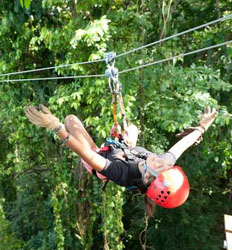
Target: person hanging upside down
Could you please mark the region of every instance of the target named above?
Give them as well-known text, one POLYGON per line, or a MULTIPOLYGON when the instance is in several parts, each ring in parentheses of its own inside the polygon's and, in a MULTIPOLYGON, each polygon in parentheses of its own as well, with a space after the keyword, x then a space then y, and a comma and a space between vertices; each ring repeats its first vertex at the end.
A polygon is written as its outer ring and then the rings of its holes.
POLYGON ((118 141, 108 140, 108 144, 102 150, 98 148, 78 118, 72 114, 66 117, 64 125, 44 106, 41 104, 39 109, 31 105, 25 109, 25 114, 32 123, 38 126, 47 128, 55 132, 65 145, 80 156, 80 157, 89 171, 95 170, 99 178, 111 180, 118 185, 130 188, 138 188, 141 192, 146 194, 145 199, 147 206, 145 209, 148 215, 151 215, 151 208, 154 203, 166 208, 174 208, 183 204, 189 196, 189 182, 183 170, 175 164, 177 160, 182 154, 187 149, 194 144, 202 139, 202 136, 208 129, 213 122, 217 114, 217 110, 207 107, 197 127, 192 127, 179 134, 180 140, 164 154, 156 154, 136 145, 139 132, 136 126, 132 124, 128 124, 123 131, 123 140, 120 144, 118 141))

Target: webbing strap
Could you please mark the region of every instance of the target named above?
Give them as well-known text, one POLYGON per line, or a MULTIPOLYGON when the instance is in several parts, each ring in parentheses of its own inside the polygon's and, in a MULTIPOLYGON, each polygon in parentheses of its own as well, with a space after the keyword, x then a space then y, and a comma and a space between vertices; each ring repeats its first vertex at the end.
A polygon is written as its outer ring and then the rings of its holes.
POLYGON ((103 146, 105 147, 101 147, 99 151, 99 153, 104 152, 108 152, 110 150, 109 146, 103 146))
POLYGON ((108 178, 104 184, 103 189, 103 191, 105 191, 107 185, 109 181, 109 180, 108 178))
POLYGON ((117 124, 117 120, 116 105, 115 95, 116 94, 112 93, 112 100, 113 112, 113 116, 114 126, 117 126, 118 122, 117 124))
POLYGON ((145 181, 145 177, 144 179, 146 171, 148 171, 152 176, 156 177, 160 174, 159 173, 153 170, 147 166, 145 162, 144 162, 142 166, 142 179, 144 183, 145 181))

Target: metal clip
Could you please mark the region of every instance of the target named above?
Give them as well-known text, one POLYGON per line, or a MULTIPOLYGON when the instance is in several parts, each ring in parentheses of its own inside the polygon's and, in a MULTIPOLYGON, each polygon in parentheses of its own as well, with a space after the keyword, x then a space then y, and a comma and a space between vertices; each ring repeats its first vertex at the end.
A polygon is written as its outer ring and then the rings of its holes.
POLYGON ((106 68, 105 75, 109 78, 117 78, 118 76, 118 69, 115 67, 110 66, 110 68, 109 66, 107 70, 106 68))
POLYGON ((107 138, 106 141, 108 144, 115 145, 119 148, 124 148, 124 145, 123 144, 116 141, 110 138, 107 138))
POLYGON ((116 54, 113 50, 112 52, 106 53, 105 52, 104 59, 107 65, 110 64, 114 64, 115 58, 116 58, 116 54))

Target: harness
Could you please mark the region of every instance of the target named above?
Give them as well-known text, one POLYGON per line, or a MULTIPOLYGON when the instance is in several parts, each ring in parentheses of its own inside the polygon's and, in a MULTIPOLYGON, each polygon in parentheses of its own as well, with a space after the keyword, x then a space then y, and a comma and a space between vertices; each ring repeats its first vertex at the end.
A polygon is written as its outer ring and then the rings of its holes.
MULTIPOLYGON (((136 158, 146 160, 149 154, 150 153, 143 152, 139 152, 133 149, 129 149, 129 147, 123 142, 119 142, 110 138, 107 138, 105 143, 103 147, 101 148, 100 149, 99 154, 103 156, 104 158, 109 159, 109 152, 111 152, 116 149, 120 149, 122 150, 124 159, 118 158, 116 158, 120 160, 127 163, 130 167, 137 167, 137 163, 135 161, 136 158)), ((141 193, 145 193, 148 185, 143 184, 143 176, 142 178, 134 179, 131 181, 132 185, 129 187, 127 187, 127 190, 132 191, 140 191, 141 193)), ((104 183, 103 190, 105 190, 109 180, 108 178, 107 181, 104 183)), ((96 175, 96 171, 94 174, 96 175)))

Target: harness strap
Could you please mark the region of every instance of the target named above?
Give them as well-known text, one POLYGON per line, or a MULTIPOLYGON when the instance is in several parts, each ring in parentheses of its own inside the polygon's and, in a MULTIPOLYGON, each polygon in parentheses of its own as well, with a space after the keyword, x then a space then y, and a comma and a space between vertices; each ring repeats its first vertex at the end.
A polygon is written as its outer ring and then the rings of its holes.
POLYGON ((131 153, 136 156, 136 157, 141 158, 145 160, 146 160, 149 155, 149 153, 145 152, 137 152, 137 151, 132 149, 131 151, 130 149, 130 153, 131 153))
POLYGON ((125 156, 126 160, 131 161, 135 160, 134 159, 134 155, 130 153, 132 152, 128 149, 126 148, 123 149, 125 156))
POLYGON ((107 179, 105 183, 104 182, 103 190, 104 192, 106 188, 109 181, 109 179, 107 179))
POLYGON ((101 147, 99 151, 99 153, 104 152, 106 152, 110 150, 110 147, 108 146, 103 146, 105 147, 101 147))
MULTIPOLYGON (((131 168, 134 169, 137 167, 137 163, 133 160, 135 156, 142 159, 146 160, 149 154, 150 153, 142 152, 138 152, 135 150, 130 150, 127 146, 126 144, 122 143, 119 142, 110 138, 107 138, 106 141, 107 144, 110 145, 114 146, 118 148, 122 149, 125 155, 125 160, 126 161, 127 161, 131 168)), ((145 175, 146 171, 147 171, 152 175, 155 177, 159 176, 157 175, 159 174, 155 171, 149 168, 144 161, 143 165, 142 166, 142 182, 140 178, 140 180, 135 180, 131 187, 126 188, 129 190, 133 190, 138 189, 143 193, 145 193, 147 189, 147 185, 144 185, 145 175)), ((105 146, 101 148, 100 148, 99 154, 110 151, 110 146, 105 146)), ((109 179, 106 179, 108 180, 104 183, 103 190, 104 192, 108 183, 109 179)), ((124 160, 120 159, 118 159, 123 161, 124 161, 124 160)))
POLYGON ((117 147, 122 149, 126 147, 126 145, 124 145, 124 144, 114 140, 111 138, 107 138, 106 140, 106 144, 107 142, 108 144, 117 146, 117 147))

